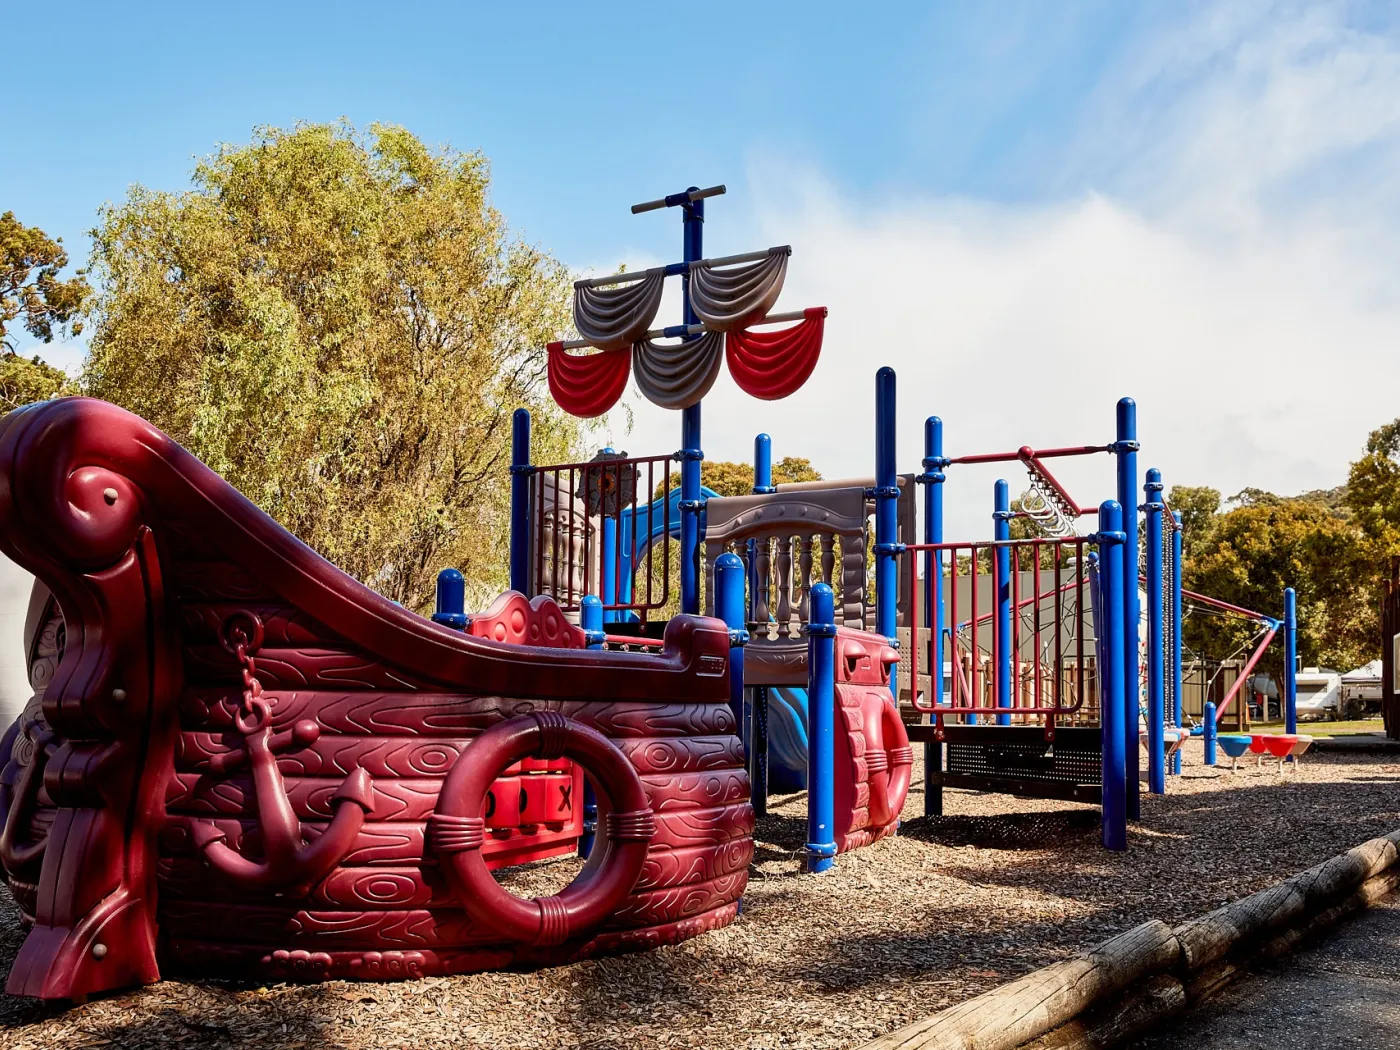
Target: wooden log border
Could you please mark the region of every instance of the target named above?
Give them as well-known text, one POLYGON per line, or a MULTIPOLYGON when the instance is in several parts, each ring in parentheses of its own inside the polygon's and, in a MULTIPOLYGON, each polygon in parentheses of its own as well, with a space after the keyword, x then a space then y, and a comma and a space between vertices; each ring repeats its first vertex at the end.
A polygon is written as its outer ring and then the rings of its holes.
POLYGON ((1285 955, 1309 937, 1366 908, 1400 888, 1400 835, 1400 830, 1375 838, 1268 888, 1172 928, 1156 919, 1116 936, 1080 954, 1041 969, 866 1043, 860 1050, 1109 1050, 1141 1035, 1218 992, 1259 963, 1285 955))

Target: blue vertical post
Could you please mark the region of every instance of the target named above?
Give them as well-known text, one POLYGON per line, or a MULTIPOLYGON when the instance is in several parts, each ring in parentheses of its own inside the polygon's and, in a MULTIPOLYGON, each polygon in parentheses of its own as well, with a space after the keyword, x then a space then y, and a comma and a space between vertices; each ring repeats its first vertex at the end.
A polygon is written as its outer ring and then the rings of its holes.
POLYGON ((772 476, 772 461, 771 438, 767 433, 761 433, 755 436, 754 449, 754 478, 753 493, 758 494, 767 494, 775 491, 772 476))
POLYGON ((1290 587, 1284 591, 1284 614, 1285 652, 1284 685, 1285 731, 1288 735, 1297 732, 1296 694, 1297 642, 1296 592, 1294 588, 1290 587))
POLYGON ((1217 729, 1216 706, 1213 701, 1208 701, 1204 704, 1203 721, 1204 765, 1213 766, 1217 764, 1217 729))
POLYGON ((1146 516, 1148 635, 1147 640, 1148 705, 1147 724, 1148 746, 1148 781, 1150 791, 1155 794, 1165 794, 1165 692, 1166 688, 1164 626, 1163 504, 1161 498, 1163 488, 1160 471, 1151 467, 1146 473, 1144 509, 1146 516))
POLYGON ((1123 584, 1125 543, 1122 530, 1123 512, 1116 500, 1101 503, 1099 514, 1099 555, 1101 595, 1098 608, 1103 611, 1101 650, 1101 695, 1100 699, 1102 804, 1101 828, 1102 842, 1106 849, 1121 851, 1127 849, 1127 768, 1123 727, 1127 706, 1123 670, 1125 650, 1124 588, 1123 584))
MULTIPOLYGON (((892 645, 898 645, 897 630, 898 560, 897 516, 898 482, 896 471, 896 376, 893 368, 883 367, 876 374, 875 544, 876 569, 876 633, 886 636, 892 645)), ((898 700, 898 674, 890 677, 891 690, 898 700)))
POLYGON ((431 618, 434 622, 460 630, 465 630, 470 620, 465 613, 465 581, 462 573, 454 568, 445 568, 439 572, 436 582, 436 594, 435 611, 431 618))
POLYGON ((1140 818, 1138 738, 1140 692, 1138 647, 1141 616, 1139 593, 1139 544, 1137 506, 1138 487, 1136 405, 1132 398, 1124 397, 1117 403, 1115 443, 1112 447, 1116 457, 1118 502, 1122 509, 1122 531, 1124 535, 1123 575, 1124 657, 1122 667, 1125 695, 1125 721, 1122 727, 1126 752, 1127 798, 1128 819, 1140 818))
MULTIPOLYGON (((943 425, 940 417, 932 416, 925 421, 923 474, 920 480, 924 482, 924 543, 939 544, 943 542, 943 485, 947 463, 943 448, 943 425)), ((923 572, 925 584, 923 621, 930 629, 929 666, 931 701, 936 704, 943 701, 943 622, 945 610, 942 581, 942 552, 925 552, 923 572)), ((941 816, 943 811, 942 787, 931 783, 931 774, 943 771, 943 744, 928 741, 924 745, 925 790, 924 811, 927 816, 941 816)))
MULTIPOLYGON (((750 721, 749 760, 752 798, 755 816, 767 816, 766 803, 768 784, 768 758, 769 754, 768 723, 769 694, 767 685, 748 686, 746 694, 750 705, 750 721)), ((775 491, 772 474, 771 439, 768 434, 760 434, 755 437, 753 494, 768 494, 775 491)), ((748 540, 749 618, 753 619, 760 581, 757 576, 757 542, 748 540)))
MULTIPOLYGON (((616 605, 619 601, 620 592, 618 574, 618 549, 617 535, 619 524, 618 518, 604 514, 601 519, 600 539, 599 543, 600 579, 599 585, 601 602, 605 605, 616 605)), ((604 622, 615 622, 619 618, 615 610, 605 610, 602 614, 604 622)), ((615 449, 608 447, 602 450, 601 454, 606 456, 615 455, 615 449)), ((600 488, 603 481, 600 477, 600 488)), ((603 466, 602 471, 608 470, 603 466)))
MULTIPOLYGON (((701 477, 702 448, 701 443, 701 405, 697 403, 682 412, 681 482, 681 612, 691 614, 699 613, 701 477)), ((683 261, 692 262, 703 258, 704 199, 683 202, 683 261)), ((700 323, 691 305, 689 269, 682 276, 683 304, 683 323, 687 325, 700 323)))
POLYGON ((744 646, 748 640, 745 588, 746 569, 743 560, 730 551, 719 556, 715 563, 715 613, 729 628, 730 650, 730 705, 735 717, 736 731, 744 743, 749 762, 752 799, 757 810, 766 799, 766 776, 755 777, 755 752, 752 746, 752 731, 750 715, 744 702, 744 646), (760 782, 764 793, 760 795, 760 782))
POLYGON ((808 730, 808 825, 806 850, 806 867, 809 872, 821 872, 833 867, 836 848, 834 837, 834 759, 835 669, 834 648, 836 631, 833 589, 824 582, 812 586, 808 632, 808 687, 809 707, 808 730))
MULTIPOLYGON (((1007 546, 1001 545, 994 548, 995 623, 994 628, 996 707, 1009 710, 1013 705, 1012 695, 1016 654, 1012 650, 1012 607, 1010 571, 1010 551, 1007 546)), ((1011 513, 1008 481, 999 478, 994 485, 994 541, 1009 541, 1011 513)), ((996 715, 997 725, 1011 725, 1010 713, 996 715)))
MULTIPOLYGON (((582 597, 580 604, 580 627, 584 630, 587 649, 602 650, 605 644, 602 603, 598 596, 587 594, 582 597)), ((583 828, 578 845, 578 855, 586 859, 590 856, 595 842, 598 817, 596 794, 591 782, 585 774, 583 794, 583 828)))
POLYGON ((530 530, 530 484, 533 472, 530 448, 531 416, 527 409, 519 408, 514 411, 512 422, 511 501, 509 564, 510 588, 529 597, 530 530))
MULTIPOLYGON (((1170 614, 1172 622, 1171 641, 1171 673, 1173 704, 1172 718, 1175 727, 1180 730, 1183 725, 1182 662, 1182 545, 1181 516, 1179 512, 1173 512, 1174 528, 1172 534, 1171 556, 1172 560, 1172 588, 1170 614)), ((1179 747, 1172 760, 1172 773, 1180 776, 1182 769, 1182 755, 1179 747)))

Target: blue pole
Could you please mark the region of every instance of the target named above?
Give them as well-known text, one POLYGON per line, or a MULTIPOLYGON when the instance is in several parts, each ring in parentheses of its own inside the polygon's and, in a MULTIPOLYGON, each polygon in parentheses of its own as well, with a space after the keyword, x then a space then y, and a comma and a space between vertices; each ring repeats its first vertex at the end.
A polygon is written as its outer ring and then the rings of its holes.
POLYGON ((1204 724, 1203 740, 1204 746, 1204 764, 1208 766, 1215 766, 1217 762, 1217 739, 1216 706, 1213 701, 1207 701, 1204 706, 1203 720, 1204 724))
MULTIPOLYGON (((896 376, 893 368, 883 367, 876 373, 876 428, 875 507, 876 531, 874 549, 876 560, 876 633, 886 636, 892 645, 897 645, 898 544, 897 539, 897 511, 898 489, 895 434, 896 420, 896 376)), ((890 675, 891 690, 897 695, 897 675, 890 675)))
MULTIPOLYGON (((1183 725, 1182 669, 1182 545, 1181 516, 1179 512, 1173 512, 1173 519, 1176 526, 1173 530, 1171 555, 1172 561, 1171 630, 1171 673, 1173 705, 1172 717, 1175 726, 1179 731, 1183 725)), ((1180 776, 1182 769, 1182 756, 1179 748, 1173 756, 1172 772, 1180 776)))
MULTIPOLYGON (((940 417, 932 416, 925 421, 923 466, 924 498, 924 542, 937 545, 943 542, 943 485, 947 463, 943 448, 943 425, 940 417)), ((945 609, 942 582, 942 553, 924 552, 925 597, 923 622, 930 627, 929 666, 932 702, 941 704, 943 695, 943 622, 945 609)), ((944 755, 942 743, 926 742, 924 746, 925 774, 924 815, 941 816, 943 811, 942 787, 930 782, 931 774, 942 771, 944 755)))
POLYGON ((509 565, 511 589, 530 597, 529 576, 530 547, 529 524, 530 483, 533 471, 530 460, 530 443, 531 419, 529 411, 519 407, 514 411, 512 422, 511 501, 509 565))
POLYGON ((1138 738, 1138 714, 1141 695, 1138 651, 1141 616, 1139 593, 1139 549, 1137 505, 1138 490, 1136 405, 1132 398, 1124 397, 1117 403, 1116 440, 1112 447, 1116 457, 1118 501, 1122 508, 1122 529, 1124 536, 1123 575, 1124 657, 1122 667, 1125 695, 1125 720, 1122 728, 1127 759, 1127 810, 1129 819, 1135 820, 1140 818, 1138 738))
POLYGON ((753 493, 758 494, 767 494, 775 491, 772 476, 772 462, 771 439, 767 433, 761 433, 755 436, 754 449, 754 478, 753 493))
POLYGON ((715 613, 729 627, 730 649, 730 706, 735 718, 736 732, 744 743, 750 766, 751 793, 756 804, 760 798, 755 780, 762 779, 766 790, 766 778, 755 778, 753 774, 754 758, 750 720, 744 704, 744 646, 747 642, 745 580, 746 570, 743 560, 730 551, 719 556, 715 563, 715 613))
POLYGON ((808 665, 809 722, 808 727, 808 826, 806 850, 808 872, 821 872, 833 867, 836 848, 834 837, 834 715, 835 711, 834 680, 834 647, 836 631, 833 588, 824 583, 817 583, 811 590, 808 665))
MULTIPOLYGON (((582 597, 580 604, 580 626, 585 633, 587 649, 600 650, 604 648, 603 610, 601 601, 596 595, 588 594, 582 597)), ((578 856, 588 859, 595 843, 598 818, 596 795, 592 783, 585 774, 583 796, 583 830, 578 843, 578 856)))
POLYGON ((1101 834, 1104 848, 1120 851, 1127 849, 1127 769, 1124 724, 1126 707, 1124 665, 1125 646, 1124 589, 1124 544, 1122 508, 1115 500, 1101 503, 1099 517, 1100 609, 1103 613, 1101 649, 1101 708, 1102 794, 1101 834))
POLYGON ((1284 597, 1285 665, 1284 676, 1285 714, 1285 730, 1287 734, 1294 734, 1297 730, 1296 701, 1297 629, 1296 594, 1294 587, 1285 588, 1284 597))
MULTIPOLYGON (((749 687, 747 695, 750 705, 750 739, 749 743, 751 794, 755 815, 759 817, 767 816, 768 762, 769 751, 768 728, 768 687, 764 685, 749 687)), ((772 475, 771 438, 766 434, 759 434, 755 437, 753 494, 769 494, 775 491, 772 475)), ((760 582, 757 577, 757 541, 750 539, 747 544, 750 587, 748 610, 752 619, 760 582)))
POLYGON ((1159 469, 1151 468, 1146 473, 1144 510, 1146 515, 1148 634, 1147 645, 1148 667, 1148 712, 1147 717, 1149 790, 1155 794, 1165 794, 1165 669, 1164 618, 1163 512, 1165 508, 1161 500, 1163 488, 1159 469))
MULTIPOLYGON (((996 591, 996 617, 994 638, 996 707, 1004 709, 1011 709, 1015 659, 1011 643, 1012 623, 1010 564, 1010 552, 1007 546, 997 546, 994 550, 994 584, 996 591)), ((1009 541, 1011 512, 1008 481, 999 478, 994 485, 994 540, 1009 541)), ((997 725, 1006 726, 1011 724, 1011 714, 997 714, 997 725)))
MULTIPOLYGON (((617 518, 604 514, 601 521, 599 549, 600 553, 600 594, 601 602, 606 605, 617 605, 620 600, 617 557, 617 535, 619 522, 617 518)), ((614 622, 619 618, 615 610, 605 610, 602 614, 604 622, 614 622)), ((602 455, 615 455, 615 450, 610 447, 602 449, 602 455)))
POLYGON ((434 622, 460 630, 465 630, 470 620, 465 613, 465 581, 462 573, 454 568, 445 568, 439 572, 436 582, 436 596, 435 611, 431 618, 434 622))
MULTIPOLYGON (((681 613, 694 614, 700 612, 700 555, 701 465, 703 454, 701 443, 701 404, 683 410, 682 420, 681 477, 681 613)), ((704 199, 683 202, 683 261, 690 262, 703 258, 704 199)), ((688 269, 682 276, 683 304, 683 318, 686 325, 700 323, 691 305, 688 269)))

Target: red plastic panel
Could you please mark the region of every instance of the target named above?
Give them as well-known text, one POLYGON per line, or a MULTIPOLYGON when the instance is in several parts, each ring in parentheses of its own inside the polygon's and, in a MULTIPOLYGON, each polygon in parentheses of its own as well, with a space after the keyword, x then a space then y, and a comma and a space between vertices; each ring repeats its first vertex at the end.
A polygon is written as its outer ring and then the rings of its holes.
POLYGON ((842 628, 836 638, 836 750, 834 768, 835 839, 840 853, 867 845, 894 832, 908 791, 912 766, 912 750, 890 690, 888 674, 899 658, 882 636, 842 628))

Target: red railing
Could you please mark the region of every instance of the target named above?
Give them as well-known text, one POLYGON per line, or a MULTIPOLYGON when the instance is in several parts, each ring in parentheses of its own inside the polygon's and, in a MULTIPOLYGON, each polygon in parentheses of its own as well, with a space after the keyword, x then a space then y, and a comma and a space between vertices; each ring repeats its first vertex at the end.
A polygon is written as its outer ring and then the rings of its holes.
MULTIPOLYGON (((942 564, 945 593, 945 627, 952 671, 949 703, 920 701, 918 686, 922 647, 918 636, 923 594, 915 577, 919 558, 909 557, 911 594, 919 596, 909 604, 911 698, 916 711, 934 714, 940 733, 943 715, 1008 715, 1019 721, 1028 716, 1043 717, 1050 729, 1058 718, 1075 718, 1085 707, 1097 666, 1094 638, 1086 633, 1085 619, 1089 606, 1088 556, 1094 542, 1083 536, 970 543, 910 544, 903 549, 910 555, 931 551, 942 564), (999 549, 1007 551, 1010 616, 1009 660, 1000 651, 999 633, 994 620, 997 614, 995 591, 991 610, 981 609, 981 581, 989 577, 997 587, 996 554, 999 549), (997 706, 1001 675, 1011 674, 1011 707, 997 706), (959 592, 965 582, 970 609, 964 620, 959 592)), ((944 639, 934 638, 928 658, 943 663, 944 639)))
POLYGON ((670 498, 673 492, 671 456, 605 459, 534 467, 532 474, 532 556, 534 591, 551 595, 564 611, 577 611, 584 594, 597 594, 606 610, 631 610, 643 616, 668 604, 671 560, 669 535, 677 514, 670 498), (656 543, 651 540, 660 528, 656 543))

